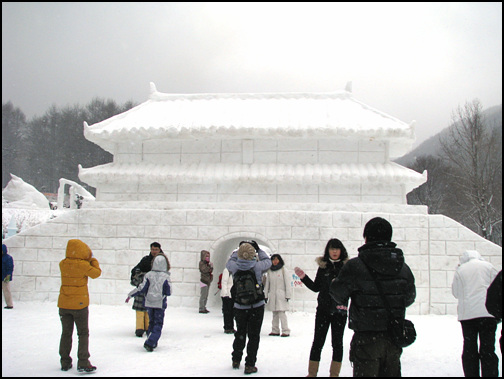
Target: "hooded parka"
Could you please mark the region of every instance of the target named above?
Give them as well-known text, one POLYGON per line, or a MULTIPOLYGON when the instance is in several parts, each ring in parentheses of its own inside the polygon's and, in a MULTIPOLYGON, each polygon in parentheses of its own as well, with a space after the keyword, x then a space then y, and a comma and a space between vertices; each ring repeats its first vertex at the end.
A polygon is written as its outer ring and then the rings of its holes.
POLYGON ((200 281, 208 286, 210 285, 213 279, 213 266, 208 262, 205 259, 207 256, 210 257, 210 252, 205 250, 201 250, 200 256, 199 269, 201 274, 200 279, 200 281))
POLYGON ((337 278, 331 282, 330 293, 337 304, 346 304, 351 297, 349 312, 349 328, 355 331, 387 331, 387 325, 388 313, 372 275, 369 270, 373 270, 381 283, 384 293, 395 317, 405 318, 406 308, 414 302, 416 295, 415 280, 410 268, 405 262, 402 250, 396 247, 395 242, 370 242, 360 247, 358 257, 350 259, 342 268, 337 278))
POLYGON ((493 317, 487 310, 485 306, 486 294, 488 288, 498 273, 496 269, 491 263, 484 261, 479 252, 475 250, 467 250, 460 256, 460 264, 455 273, 452 285, 452 292, 454 297, 458 299, 458 321, 484 317, 493 317))
POLYGON ((144 294, 145 298, 144 306, 147 308, 155 308, 166 309, 167 305, 166 301, 166 297, 171 295, 171 285, 170 274, 168 271, 168 263, 167 259, 162 253, 154 257, 152 270, 145 274, 144 279, 141 285, 130 292, 128 296, 135 296, 141 293, 144 294))
POLYGON ((88 281, 88 277, 95 279, 101 275, 101 271, 97 259, 92 256, 92 252, 88 245, 78 239, 72 239, 68 241, 66 251, 66 258, 60 262, 61 282, 60 294, 58 300, 58 308, 77 310, 85 308, 89 305, 88 281))

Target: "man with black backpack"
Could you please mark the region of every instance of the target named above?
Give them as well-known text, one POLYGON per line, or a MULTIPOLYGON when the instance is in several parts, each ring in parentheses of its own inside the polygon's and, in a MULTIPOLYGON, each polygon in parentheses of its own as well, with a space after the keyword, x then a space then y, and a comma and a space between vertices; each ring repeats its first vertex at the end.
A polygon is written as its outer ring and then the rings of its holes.
POLYGON ((245 374, 251 374, 257 372, 256 362, 261 330, 264 314, 264 308, 265 300, 262 282, 262 276, 271 266, 271 260, 267 254, 259 248, 258 244, 254 241, 242 241, 239 247, 231 256, 226 266, 233 276, 233 286, 231 290, 231 295, 234 301, 235 317, 237 328, 233 344, 232 361, 232 365, 233 369, 238 369, 241 361, 246 343, 246 338, 248 335, 247 354, 245 361, 245 374))

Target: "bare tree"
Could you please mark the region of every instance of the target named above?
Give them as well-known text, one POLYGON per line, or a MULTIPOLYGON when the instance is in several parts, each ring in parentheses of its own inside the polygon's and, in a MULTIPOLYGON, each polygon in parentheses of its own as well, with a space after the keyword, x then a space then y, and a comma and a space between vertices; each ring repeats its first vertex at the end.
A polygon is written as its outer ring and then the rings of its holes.
POLYGON ((447 188, 449 185, 446 179, 446 175, 447 167, 442 158, 440 158, 430 155, 424 155, 416 158, 409 168, 410 168, 420 173, 427 169, 428 174, 428 178, 427 182, 410 192, 407 196, 408 204, 426 205, 428 208, 429 214, 442 214, 444 209, 446 208, 445 199, 447 192, 447 188))
POLYGON ((495 198, 502 192, 502 175, 497 174, 502 171, 502 151, 500 147, 496 128, 491 128, 485 124, 481 103, 476 99, 471 103, 466 103, 463 108, 459 106, 452 115, 453 123, 447 136, 440 138, 443 157, 451 167, 448 173, 454 180, 452 181, 453 191, 462 194, 458 200, 468 222, 474 225, 480 235, 491 240, 494 227, 502 225, 502 203, 495 198))

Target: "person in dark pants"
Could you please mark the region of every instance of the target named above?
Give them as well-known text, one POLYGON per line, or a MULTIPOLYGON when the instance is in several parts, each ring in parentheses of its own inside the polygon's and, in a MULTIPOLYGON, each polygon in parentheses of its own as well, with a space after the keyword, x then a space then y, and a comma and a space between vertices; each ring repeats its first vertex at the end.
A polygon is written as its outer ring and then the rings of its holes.
POLYGON ((306 286, 306 287, 315 292, 319 292, 315 321, 314 337, 310 353, 310 357, 308 371, 308 377, 313 377, 317 376, 322 351, 326 338, 330 326, 331 328, 331 338, 333 351, 330 369, 330 376, 335 377, 339 376, 343 354, 343 336, 347 318, 346 304, 337 308, 329 293, 329 288, 332 280, 336 278, 344 264, 348 261, 348 253, 342 242, 338 239, 330 239, 327 243, 325 248, 324 255, 315 259, 319 267, 314 282, 298 266, 294 269, 296 274, 306 286))
POLYGON ((351 299, 349 310, 349 328, 355 331, 350 346, 350 360, 353 365, 353 377, 374 376, 392 377, 401 376, 401 365, 400 358, 403 350, 393 343, 387 331, 388 327, 388 313, 373 276, 379 281, 392 312, 395 317, 404 319, 407 307, 415 301, 416 291, 413 274, 405 262, 403 252, 392 241, 392 227, 388 221, 380 217, 376 217, 366 223, 363 234, 365 244, 358 249, 359 253, 357 257, 349 260, 342 268, 339 275, 330 285, 330 294, 337 304, 344 305, 351 299))
MULTIPOLYGON (((500 323, 502 320, 502 269, 490 285, 487 291, 487 295, 485 305, 489 313, 492 314, 500 323)), ((502 327, 501 329, 501 336, 499 340, 500 348, 502 353, 502 327)))
MULTIPOLYGON (((232 361, 232 365, 233 369, 238 369, 241 361, 246 343, 246 339, 248 336, 247 351, 247 355, 245 359, 245 374, 252 374, 258 371, 255 366, 260 339, 260 335, 264 314, 264 300, 260 300, 250 305, 242 305, 234 302, 235 317, 237 328, 233 344, 232 361)), ((230 271, 233 276, 239 271, 244 271, 253 270, 258 284, 262 286, 262 276, 271 266, 271 260, 267 254, 259 248, 258 244, 254 241, 246 242, 243 240, 238 249, 231 256, 225 267, 230 271)))
POLYGON ((495 267, 489 262, 484 261, 479 252, 475 250, 467 250, 460 256, 460 263, 455 272, 452 287, 452 293, 458 300, 458 319, 461 324, 464 341, 463 345, 462 362, 465 377, 480 377, 480 368, 482 377, 498 377, 498 358, 495 352, 495 335, 498 321, 487 311, 485 304, 487 295, 487 290, 497 274, 495 267))
POLYGON ((59 263, 61 274, 61 286, 58 301, 59 314, 62 326, 62 332, 60 342, 59 350, 61 366, 61 370, 66 371, 72 368, 72 358, 69 356, 72 348, 72 339, 74 324, 76 325, 78 338, 78 361, 77 370, 81 372, 92 372, 96 370, 96 366, 91 365, 89 361, 89 329, 88 324, 89 310, 88 277, 95 279, 101 275, 101 271, 97 259, 93 257, 91 249, 83 241, 76 239, 72 239, 67 242, 66 257, 59 263))
POLYGON ((228 334, 232 334, 236 332, 234 328, 234 302, 231 297, 231 290, 233 283, 233 278, 228 269, 224 269, 221 279, 221 290, 222 308, 224 327, 224 333, 228 334))

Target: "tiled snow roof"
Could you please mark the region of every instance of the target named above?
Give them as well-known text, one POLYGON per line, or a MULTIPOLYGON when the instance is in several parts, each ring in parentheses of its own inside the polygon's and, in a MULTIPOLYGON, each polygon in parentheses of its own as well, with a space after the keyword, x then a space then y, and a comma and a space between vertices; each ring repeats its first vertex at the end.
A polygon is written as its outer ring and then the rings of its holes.
POLYGON ((414 127, 386 114, 355 100, 350 92, 344 91, 329 93, 273 93, 251 94, 164 94, 156 91, 155 87, 151 82, 151 94, 147 101, 125 112, 93 125, 84 124, 84 133, 86 138, 113 153, 114 144, 135 140, 167 138, 295 138, 340 136, 344 137, 393 139, 410 143, 414 142, 414 127))
POLYGON ((426 182, 426 174, 421 174, 392 162, 385 164, 291 164, 208 164, 204 163, 175 165, 111 163, 89 168, 82 168, 79 164, 79 179, 93 186, 103 183, 161 183, 239 183, 251 182, 264 184, 297 183, 358 183, 369 182, 392 183, 404 183, 414 188, 426 182))

